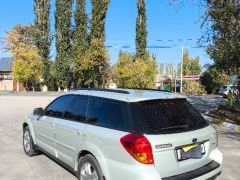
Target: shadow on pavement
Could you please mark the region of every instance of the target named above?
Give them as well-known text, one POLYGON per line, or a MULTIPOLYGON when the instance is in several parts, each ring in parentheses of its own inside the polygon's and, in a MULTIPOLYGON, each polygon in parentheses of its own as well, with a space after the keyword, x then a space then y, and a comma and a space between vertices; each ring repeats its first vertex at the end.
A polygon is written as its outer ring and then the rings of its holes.
POLYGON ((224 131, 218 132, 223 135, 227 138, 235 140, 240 141, 240 133, 232 131, 231 133, 231 131, 227 131, 223 130, 224 131))

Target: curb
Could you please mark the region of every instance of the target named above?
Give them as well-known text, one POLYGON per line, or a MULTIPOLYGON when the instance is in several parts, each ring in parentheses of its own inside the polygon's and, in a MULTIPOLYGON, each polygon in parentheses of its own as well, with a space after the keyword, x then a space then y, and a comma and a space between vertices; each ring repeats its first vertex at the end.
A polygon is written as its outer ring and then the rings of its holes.
POLYGON ((240 125, 233 124, 231 123, 225 122, 217 118, 211 117, 204 114, 203 113, 203 117, 209 122, 214 124, 221 125, 225 127, 227 127, 239 133, 240 133, 240 125))

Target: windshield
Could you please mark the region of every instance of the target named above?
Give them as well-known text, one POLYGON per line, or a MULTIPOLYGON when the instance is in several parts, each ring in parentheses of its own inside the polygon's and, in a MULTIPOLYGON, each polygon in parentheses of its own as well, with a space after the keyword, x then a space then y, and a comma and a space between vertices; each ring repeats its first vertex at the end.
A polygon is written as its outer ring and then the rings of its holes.
POLYGON ((231 89, 232 86, 223 86, 220 88, 225 89, 231 89))
POLYGON ((141 133, 150 134, 160 134, 177 133, 190 131, 199 129, 208 126, 208 124, 198 111, 184 99, 178 99, 174 100, 163 100, 145 101, 133 103, 130 103, 130 110, 135 126, 136 130, 141 133))

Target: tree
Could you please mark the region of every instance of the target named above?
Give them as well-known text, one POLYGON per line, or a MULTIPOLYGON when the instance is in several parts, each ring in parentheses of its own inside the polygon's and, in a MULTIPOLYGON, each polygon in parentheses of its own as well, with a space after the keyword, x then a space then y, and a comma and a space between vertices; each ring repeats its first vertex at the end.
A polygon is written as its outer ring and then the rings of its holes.
POLYGON ((183 93, 184 92, 187 94, 205 94, 206 92, 204 88, 199 82, 195 81, 184 81, 183 89, 183 93))
POLYGON ((164 63, 160 63, 159 68, 159 73, 162 78, 164 74, 164 66, 165 68, 164 63))
MULTIPOLYGON (((199 58, 198 56, 193 58, 191 58, 189 53, 188 51, 184 51, 183 58, 183 75, 198 75, 200 74, 202 70, 201 66, 199 62, 199 58)), ((178 75, 180 75, 181 65, 180 63, 178 66, 178 75)))
POLYGON ((200 61, 200 60, 199 56, 196 57, 191 60, 191 62, 190 71, 192 75, 200 75, 200 74, 202 70, 202 68, 199 61, 200 61))
POLYGON ((204 72, 200 78, 201 83, 205 88, 208 94, 214 93, 214 94, 218 93, 219 90, 222 85, 230 84, 229 78, 228 77, 225 73, 220 71, 213 65, 206 65, 206 71, 204 72))
MULTIPOLYGON (((203 21, 201 27, 207 28, 203 36, 203 40, 209 44, 207 48, 207 52, 214 61, 214 65, 219 71, 224 72, 229 75, 240 75, 240 15, 240 0, 202 0, 197 2, 205 9, 205 13, 202 17, 203 21)), ((177 4, 183 4, 192 0, 170 0, 170 3, 177 4)))
POLYGON ((145 0, 139 0, 137 1, 138 15, 136 21, 136 57, 141 58, 145 58, 146 53, 147 41, 147 30, 146 19, 147 21, 146 15, 146 11, 145 0))
POLYGON ((37 83, 41 81, 40 80, 42 76, 42 65, 43 65, 41 60, 39 60, 38 55, 37 49, 35 48, 36 49, 28 50, 21 56, 15 57, 15 61, 13 62, 12 71, 14 78, 14 80, 19 81, 17 82, 25 83, 29 82, 32 83, 33 87, 34 88, 37 83))
POLYGON ((167 76, 171 76, 171 78, 174 74, 174 65, 171 63, 166 63, 165 66, 165 72, 167 76))
POLYGON ((75 27, 73 32, 72 47, 73 65, 74 63, 73 68, 74 66, 73 72, 74 86, 80 86, 84 85, 80 83, 82 83, 83 75, 82 73, 78 73, 78 71, 76 67, 77 63, 81 63, 79 62, 83 59, 85 51, 89 48, 87 22, 87 16, 85 7, 86 1, 87 0, 77 0, 76 3, 76 9, 74 14, 75 22, 75 27))
POLYGON ((17 25, 19 26, 14 27, 12 31, 6 33, 5 44, 7 48, 7 49, 14 57, 15 61, 13 62, 12 71, 15 80, 19 82, 25 83, 29 82, 33 84, 33 88, 37 82, 39 82, 42 76, 42 62, 39 58, 38 54, 38 50, 33 40, 33 27, 31 26, 23 26, 17 25))
POLYGON ((76 71, 81 78, 79 78, 79 82, 81 86, 90 87, 103 87, 106 83, 106 78, 109 67, 109 62, 108 64, 109 59, 108 52, 104 46, 105 36, 105 21, 106 15, 110 1, 111 0, 91 0, 92 6, 90 24, 90 33, 88 38, 87 35, 87 22, 86 24, 87 19, 84 8, 85 2, 81 1, 77 2, 79 3, 75 14, 76 28, 75 34, 78 39, 73 40, 77 43, 81 43, 82 44, 78 54, 76 57, 76 62, 77 66, 76 71))
POLYGON ((128 86, 128 80, 132 78, 132 74, 131 69, 132 71, 133 57, 134 57, 133 54, 125 52, 120 51, 119 55, 118 60, 115 66, 116 75, 115 79, 118 86, 118 87, 122 87, 122 88, 130 86, 129 84, 128 86))
POLYGON ((48 83, 51 78, 49 73, 50 69, 50 65, 49 61, 50 51, 51 42, 50 33, 50 0, 34 0, 35 3, 34 8, 35 17, 34 26, 34 41, 36 44, 37 49, 38 47, 38 52, 39 56, 43 62, 43 77, 44 81, 48 84, 48 83))
POLYGON ((105 47, 102 47, 102 40, 100 39, 92 39, 90 45, 90 47, 86 50, 82 59, 78 59, 76 69, 77 67, 77 73, 82 74, 81 85, 85 87, 102 87, 106 84, 107 74, 109 66, 109 56, 107 51, 105 47))
POLYGON ((87 24, 87 16, 85 8, 86 0, 77 0, 76 3, 76 10, 74 15, 75 19, 75 26, 73 35, 73 53, 77 54, 75 55, 77 56, 81 54, 83 52, 88 48, 88 41, 87 24))
POLYGON ((214 61, 216 68, 220 70, 220 71, 224 71, 228 74, 235 74, 240 75, 240 17, 240 0, 212 0, 207 2, 207 20, 211 22, 211 36, 212 40, 210 44, 207 49, 207 51, 210 56, 214 61))
POLYGON ((157 65, 156 58, 152 58, 148 55, 147 54, 147 58, 144 62, 141 58, 135 58, 132 54, 128 53, 120 52, 118 61, 115 68, 117 74, 115 79, 117 83, 118 87, 125 88, 152 88, 155 84, 157 72, 157 65))
POLYGON ((106 15, 110 2, 110 0, 91 0, 92 6, 91 14, 91 18, 90 23, 91 21, 90 28, 90 38, 91 40, 96 39, 102 40, 102 47, 104 46, 105 36, 105 23, 106 15))
POLYGON ((56 60, 55 64, 56 72, 55 76, 56 76, 58 86, 62 88, 68 88, 73 84, 71 84, 73 80, 73 71, 74 65, 72 61, 71 52, 71 35, 72 37, 71 29, 71 25, 72 5, 73 1, 71 0, 56 0, 55 22, 56 40, 56 60))

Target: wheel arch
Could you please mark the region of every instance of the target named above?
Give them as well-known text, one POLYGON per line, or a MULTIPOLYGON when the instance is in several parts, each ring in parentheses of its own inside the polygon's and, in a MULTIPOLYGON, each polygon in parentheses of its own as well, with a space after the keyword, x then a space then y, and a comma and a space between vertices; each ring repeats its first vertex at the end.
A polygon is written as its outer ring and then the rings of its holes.
POLYGON ((23 122, 22 127, 22 132, 24 132, 24 130, 26 127, 30 127, 29 128, 34 145, 35 144, 36 144, 34 131, 33 128, 32 124, 30 119, 27 119, 23 122))
POLYGON ((23 130, 28 126, 29 126, 27 122, 24 122, 22 126, 22 130, 23 130))
POLYGON ((82 148, 77 155, 75 159, 75 171, 78 171, 78 162, 80 158, 88 154, 92 155, 97 161, 99 164, 104 176, 104 179, 108 179, 109 175, 107 169, 106 162, 104 157, 100 150, 94 145, 90 145, 86 143, 85 143, 81 146, 82 148))

